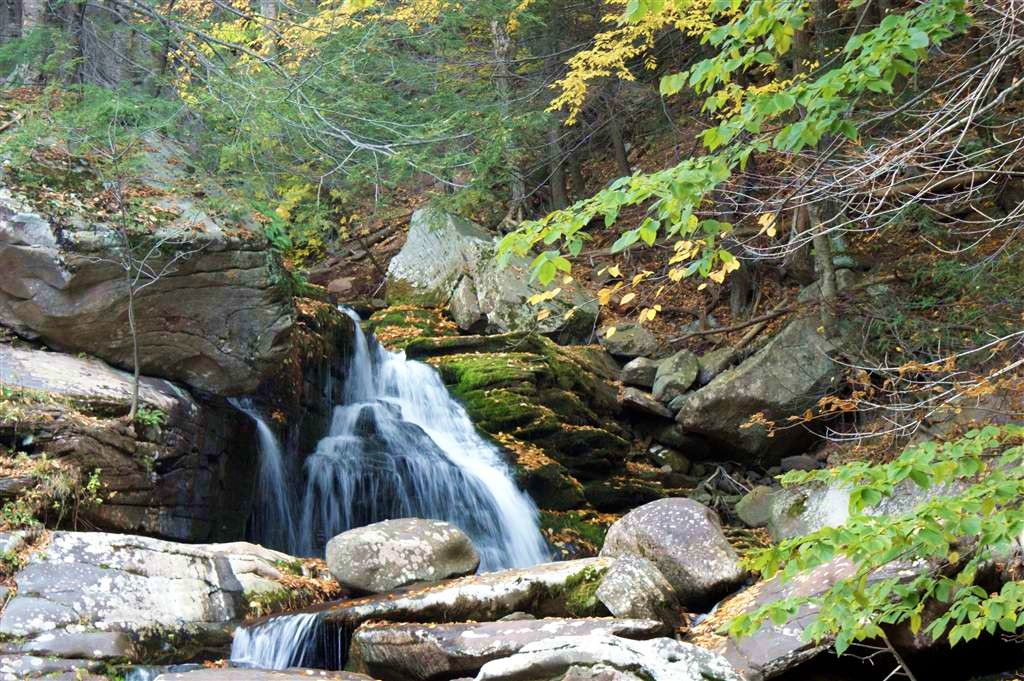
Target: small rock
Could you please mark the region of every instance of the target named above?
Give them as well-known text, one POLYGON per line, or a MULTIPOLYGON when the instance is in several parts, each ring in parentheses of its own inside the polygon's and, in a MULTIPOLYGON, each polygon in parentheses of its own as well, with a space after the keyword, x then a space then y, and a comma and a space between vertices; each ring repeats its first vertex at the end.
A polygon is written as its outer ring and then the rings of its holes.
POLYGON ((633 387, 627 387, 623 389, 620 399, 620 403, 623 408, 630 409, 651 415, 667 419, 673 419, 673 412, 652 397, 652 395, 633 387))
POLYGON ((601 583, 596 592, 597 597, 614 616, 624 618, 652 619, 668 623, 673 626, 680 622, 678 598, 672 586, 651 562, 643 558, 628 555, 618 558, 601 583))
POLYGON ((529 613, 520 611, 516 611, 498 619, 497 621, 525 621, 536 620, 535 616, 529 613))
POLYGON ((327 289, 328 293, 339 299, 344 299, 354 291, 355 286, 353 277, 339 277, 329 282, 327 289))
POLYGON ((601 555, 615 557, 630 555, 645 558, 654 564, 676 591, 682 604, 688 606, 710 605, 719 597, 742 582, 745 575, 734 550, 724 536, 716 512, 690 499, 670 498, 649 503, 625 515, 609 528, 601 555))
POLYGON ((615 326, 616 330, 612 337, 607 337, 607 327, 599 330, 599 342, 610 354, 621 359, 631 359, 643 356, 649 356, 655 354, 659 349, 659 344, 656 337, 647 329, 637 324, 630 323, 615 326))
POLYGON ((782 472, 785 473, 791 471, 807 471, 816 470, 819 466, 818 461, 813 457, 805 455, 794 455, 782 458, 779 463, 782 472))
POLYGON ((663 402, 669 402, 675 398, 683 395, 693 386, 699 371, 699 363, 695 355, 687 350, 683 350, 666 359, 658 368, 653 387, 654 398, 663 402))
POLYGON ((621 374, 621 379, 624 384, 646 389, 650 390, 653 386, 658 367, 662 363, 658 360, 654 360, 646 357, 636 357, 627 363, 623 368, 621 374))
POLYGON ((659 445, 653 445, 648 451, 656 465, 667 466, 670 472, 684 474, 690 471, 691 467, 691 462, 685 455, 671 448, 659 445))
POLYGON ((756 487, 747 494, 736 504, 735 509, 736 516, 749 527, 754 528, 767 526, 771 517, 774 492, 770 487, 761 485, 756 487))
POLYGON ((457 527, 447 522, 414 518, 406 518, 375 523, 345 532, 331 539, 326 546, 326 562, 331 573, 344 587, 362 592, 383 593, 414 583, 435 581, 472 574, 479 566, 480 558, 468 537, 457 527))

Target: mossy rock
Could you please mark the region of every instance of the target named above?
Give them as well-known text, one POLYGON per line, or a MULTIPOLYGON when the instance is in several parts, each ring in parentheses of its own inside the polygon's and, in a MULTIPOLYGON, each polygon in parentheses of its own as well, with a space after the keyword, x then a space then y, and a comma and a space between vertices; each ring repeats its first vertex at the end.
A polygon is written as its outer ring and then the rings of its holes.
POLYGON ((367 330, 372 332, 380 343, 391 349, 403 349, 414 341, 423 337, 441 337, 457 335, 458 331, 454 323, 437 309, 411 306, 392 306, 379 311, 370 316, 365 325, 367 330))
POLYGON ((603 545, 608 529, 617 516, 600 515, 590 511, 569 510, 564 512, 552 511, 540 511, 540 524, 542 532, 553 550, 557 552, 559 558, 567 560, 598 555, 603 545))

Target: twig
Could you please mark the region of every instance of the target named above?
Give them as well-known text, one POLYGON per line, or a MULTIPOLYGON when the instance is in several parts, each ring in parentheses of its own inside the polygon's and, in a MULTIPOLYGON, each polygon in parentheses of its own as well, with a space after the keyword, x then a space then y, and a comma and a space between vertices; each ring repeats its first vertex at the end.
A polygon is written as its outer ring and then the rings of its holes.
POLYGON ((681 342, 692 337, 702 336, 723 333, 727 333, 763 323, 793 311, 797 308, 794 306, 787 305, 787 301, 780 306, 767 313, 756 318, 751 319, 745 322, 725 327, 718 327, 710 329, 692 332, 670 340, 671 343, 681 342))

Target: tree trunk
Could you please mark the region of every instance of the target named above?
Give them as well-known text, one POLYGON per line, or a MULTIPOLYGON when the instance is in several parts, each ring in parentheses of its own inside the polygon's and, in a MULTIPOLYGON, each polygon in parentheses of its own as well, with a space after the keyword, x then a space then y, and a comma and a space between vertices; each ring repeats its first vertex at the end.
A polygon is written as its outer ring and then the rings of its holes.
POLYGON ((43 27, 45 21, 46 9, 46 4, 45 0, 23 0, 22 5, 22 36, 31 31, 43 27))
MULTIPOLYGON (((132 273, 131 261, 129 256, 129 267, 125 268, 128 293, 128 320, 132 343, 133 361, 133 379, 131 405, 128 417, 130 421, 134 421, 137 415, 138 410, 140 386, 140 374, 139 347, 135 316, 135 290, 132 273)), ((124 246, 127 250, 127 240, 124 246)))
POLYGON ((830 240, 821 221, 820 207, 814 203, 808 210, 815 234, 813 240, 815 267, 818 273, 821 296, 821 321, 827 337, 835 337, 837 333, 837 324, 835 310, 835 303, 837 295, 836 277, 830 240))
POLYGON ((568 205, 568 198, 566 192, 565 161, 560 139, 561 130, 557 119, 553 119, 548 132, 549 167, 551 198, 551 205, 554 210, 565 209, 568 205))
MULTIPOLYGON (((504 124, 509 124, 513 86, 512 62, 515 50, 512 38, 505 23, 499 20, 492 20, 491 24, 492 40, 496 72, 495 77, 498 96, 504 124)), ((508 164, 511 183, 511 204, 507 220, 520 223, 525 217, 525 207, 526 189, 525 180, 518 163, 518 154, 511 139, 506 145, 505 154, 508 164)))
POLYGON ((629 163, 624 141, 623 133, 618 115, 615 109, 614 98, 609 101, 607 109, 609 118, 608 125, 609 133, 617 169, 620 176, 627 176, 632 175, 632 170, 629 163))
POLYGON ((587 191, 581 168, 580 150, 578 147, 567 155, 567 166, 568 174, 571 185, 572 198, 575 200, 580 200, 586 197, 587 191))

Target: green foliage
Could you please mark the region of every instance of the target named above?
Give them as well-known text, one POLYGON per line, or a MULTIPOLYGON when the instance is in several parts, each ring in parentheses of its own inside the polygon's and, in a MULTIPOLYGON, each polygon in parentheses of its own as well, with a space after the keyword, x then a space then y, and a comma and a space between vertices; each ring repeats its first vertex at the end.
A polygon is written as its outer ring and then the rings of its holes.
MULTIPOLYGON (((752 0, 714 0, 709 11, 719 25, 705 37, 716 55, 701 61, 684 74, 671 74, 662 82, 662 93, 678 93, 685 84, 704 97, 704 111, 720 116, 720 123, 702 133, 707 155, 688 159, 668 170, 622 178, 593 197, 537 221, 527 222, 503 240, 498 251, 506 259, 513 253, 523 255, 540 244, 550 250, 534 263, 539 280, 550 283, 556 273, 549 264, 563 252, 575 257, 581 250, 592 221, 601 216, 606 227, 614 224, 625 206, 645 206, 649 216, 638 226, 624 231, 612 249, 618 252, 640 241, 651 245, 657 238, 670 237, 697 240, 700 246, 684 274, 713 275, 719 262, 727 273, 731 254, 715 246, 717 238, 731 230, 731 225, 697 215, 708 196, 738 169, 744 169, 752 155, 771 151, 793 153, 815 146, 827 135, 856 140, 859 134, 853 113, 857 104, 876 93, 892 94, 895 79, 913 74, 927 57, 927 48, 966 30, 970 20, 963 0, 927 0, 902 15, 889 14, 879 26, 853 36, 827 66, 805 78, 773 82, 768 87, 737 83, 754 69, 782 66, 781 59, 791 51, 793 36, 807 25, 811 11, 805 0, 752 0)), ((634 21, 663 7, 663 0, 631 1, 624 19, 634 21)))
POLYGON ((159 427, 163 425, 166 420, 166 414, 161 410, 157 408, 152 408, 141 405, 137 410, 135 416, 135 421, 142 426, 155 427, 159 427))
POLYGON ((782 478, 785 485, 816 482, 850 488, 850 518, 843 526, 826 528, 747 555, 748 566, 766 578, 778 575, 784 580, 839 558, 849 559, 856 571, 820 596, 788 598, 735 618, 729 631, 736 636, 749 635, 767 620, 781 626, 802 607, 815 605, 819 615, 804 633, 815 642, 834 636, 839 654, 853 642, 881 636, 883 626, 907 623, 913 633, 923 632, 936 641, 945 636, 951 645, 976 639, 983 633, 1014 633, 1024 626, 1024 582, 1008 581, 991 593, 977 584, 979 573, 1013 557, 1024 527, 1024 426, 989 426, 945 443, 928 442, 906 449, 895 461, 883 464, 856 462, 835 469, 790 473, 782 478), (901 516, 869 515, 867 511, 905 485, 940 491, 901 516), (944 606, 935 619, 925 620, 925 606, 934 601, 944 606))

